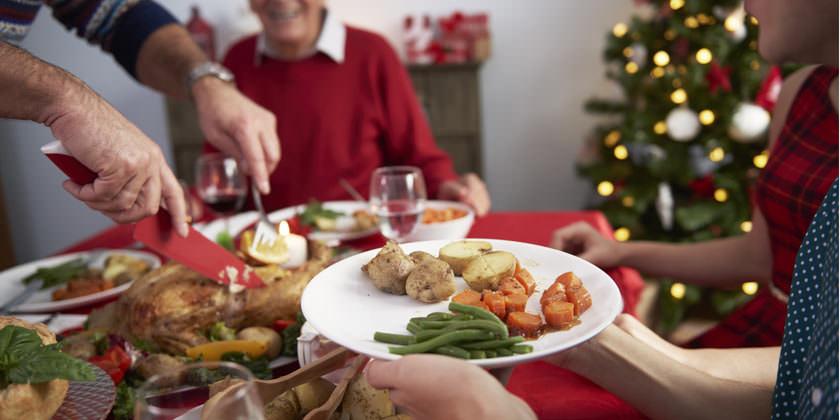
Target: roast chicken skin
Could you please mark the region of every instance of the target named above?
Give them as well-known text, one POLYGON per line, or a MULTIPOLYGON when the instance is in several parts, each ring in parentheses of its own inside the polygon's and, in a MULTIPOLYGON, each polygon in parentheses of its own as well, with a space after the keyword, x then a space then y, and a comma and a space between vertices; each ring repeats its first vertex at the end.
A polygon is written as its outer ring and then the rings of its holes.
POLYGON ((270 267, 256 268, 255 272, 265 280, 267 286, 257 289, 247 289, 240 293, 230 293, 227 287, 219 284, 177 263, 170 262, 138 279, 118 300, 91 314, 89 318, 89 326, 93 328, 102 327, 130 339, 139 339, 155 344, 164 352, 177 355, 183 354, 187 348, 207 342, 205 331, 218 321, 224 321, 227 326, 238 329, 250 326, 271 326, 276 319, 293 319, 299 310, 302 292, 311 279, 326 266, 331 256, 331 249, 313 240, 310 244, 310 259, 303 266, 290 271, 270 267))

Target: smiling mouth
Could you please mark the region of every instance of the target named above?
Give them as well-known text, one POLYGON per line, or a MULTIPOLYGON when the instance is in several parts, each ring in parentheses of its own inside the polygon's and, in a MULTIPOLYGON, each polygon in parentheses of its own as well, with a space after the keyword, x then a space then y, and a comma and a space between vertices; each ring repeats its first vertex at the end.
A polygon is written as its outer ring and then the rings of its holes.
POLYGON ((271 10, 267 12, 267 17, 271 20, 277 22, 285 22, 290 21, 298 17, 302 14, 302 10, 286 11, 275 10, 271 10))

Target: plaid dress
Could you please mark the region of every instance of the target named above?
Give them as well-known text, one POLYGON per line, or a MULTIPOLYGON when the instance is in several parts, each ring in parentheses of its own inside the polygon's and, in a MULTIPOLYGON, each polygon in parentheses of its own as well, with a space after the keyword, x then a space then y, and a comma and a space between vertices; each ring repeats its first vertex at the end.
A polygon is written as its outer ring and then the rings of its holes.
POLYGON ((795 257, 807 230, 823 198, 838 175, 838 116, 830 100, 829 87, 838 74, 837 68, 821 66, 815 69, 802 86, 790 109, 787 119, 770 154, 770 158, 756 185, 756 202, 767 222, 773 260, 772 287, 763 287, 752 300, 731 314, 719 324, 688 343, 687 348, 720 348, 778 346, 782 341, 786 310, 786 297, 790 292, 795 257))

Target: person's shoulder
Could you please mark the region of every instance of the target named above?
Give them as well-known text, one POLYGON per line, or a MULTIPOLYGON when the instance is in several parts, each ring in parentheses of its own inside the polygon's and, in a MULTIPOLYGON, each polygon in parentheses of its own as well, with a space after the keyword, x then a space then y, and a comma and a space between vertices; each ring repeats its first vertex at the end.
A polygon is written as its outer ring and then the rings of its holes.
POLYGON ((396 53, 390 43, 381 35, 374 32, 348 25, 346 25, 347 47, 355 52, 365 53, 366 55, 379 57, 386 56, 395 56, 396 53))
POLYGON ((257 37, 256 34, 247 36, 237 41, 230 46, 224 57, 223 61, 226 66, 231 67, 243 62, 252 63, 256 51, 257 37))

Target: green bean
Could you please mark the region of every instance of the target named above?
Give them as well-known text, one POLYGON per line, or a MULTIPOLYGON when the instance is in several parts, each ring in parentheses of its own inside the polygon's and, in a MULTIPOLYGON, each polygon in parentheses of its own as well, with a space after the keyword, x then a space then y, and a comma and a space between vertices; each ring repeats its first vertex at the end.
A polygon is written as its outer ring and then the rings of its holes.
POLYGON ((409 322, 406 327, 406 328, 410 333, 415 334, 416 334, 423 329, 422 328, 414 322, 409 322))
POLYGON ((469 352, 470 354, 470 359, 482 359, 486 357, 485 352, 481 350, 473 350, 469 352))
POLYGON ((456 314, 452 319, 452 321, 465 321, 474 320, 475 318, 474 316, 467 314, 456 314))
POLYGON ((406 335, 394 334, 382 332, 375 332, 374 336, 374 340, 380 342, 389 344, 408 345, 416 343, 416 338, 410 335, 406 335))
POLYGON ((513 352, 508 348, 498 348, 496 351, 500 357, 512 356, 513 354, 513 352))
POLYGON ((460 304, 456 302, 450 302, 449 307, 449 311, 458 312, 474 316, 477 319, 483 319, 495 322, 503 328, 505 332, 502 336, 502 338, 508 338, 508 333, 507 326, 494 314, 484 309, 472 306, 460 304))
POLYGON ((485 350, 485 354, 487 358, 493 358, 497 357, 497 352, 493 350, 485 350))
POLYGON ((529 345, 515 345, 510 348, 513 353, 519 354, 523 354, 530 353, 533 351, 533 347, 529 345))
POLYGON ((499 336, 503 336, 507 333, 507 329, 502 329, 497 323, 486 320, 472 320, 470 321, 451 321, 445 328, 437 329, 426 329, 416 334, 417 341, 420 342, 433 338, 438 335, 457 330, 466 329, 479 329, 491 331, 499 336))
POLYGON ((500 348, 507 348, 515 344, 521 343, 525 341, 524 337, 519 336, 516 336, 505 339, 486 341, 464 344, 463 346, 465 349, 476 350, 497 349, 500 348))
POLYGON ((414 322, 422 328, 425 329, 437 329, 444 328, 448 326, 454 322, 459 322, 457 321, 433 321, 423 319, 410 322, 414 322))
POLYGON ((456 316, 452 314, 447 312, 433 312, 426 317, 426 320, 435 321, 446 321, 451 320, 456 316))
POLYGON ((460 330, 447 333, 426 341, 402 347, 389 347, 389 351, 393 354, 403 355, 417 353, 425 353, 441 346, 468 341, 487 340, 495 337, 491 332, 482 330, 460 330))
POLYGON ((462 359, 470 359, 470 353, 463 349, 455 346, 442 346, 435 349, 434 350, 435 353, 462 359))

